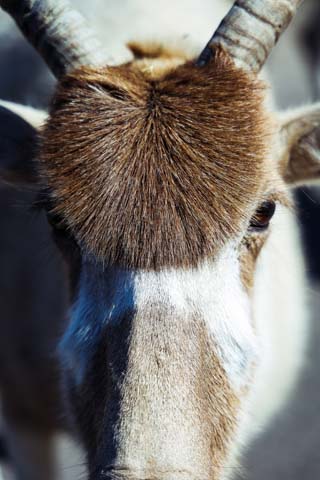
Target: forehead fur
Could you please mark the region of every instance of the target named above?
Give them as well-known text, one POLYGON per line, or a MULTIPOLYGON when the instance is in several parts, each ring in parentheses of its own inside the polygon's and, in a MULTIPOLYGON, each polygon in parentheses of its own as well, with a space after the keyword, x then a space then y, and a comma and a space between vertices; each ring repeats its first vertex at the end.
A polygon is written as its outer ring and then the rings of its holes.
POLYGON ((165 266, 193 266, 206 256, 213 255, 231 237, 238 234, 252 212, 265 180, 265 163, 270 130, 270 121, 264 111, 264 94, 262 85, 252 76, 235 68, 223 51, 218 50, 210 65, 200 69, 190 62, 157 74, 150 66, 142 68, 136 63, 97 70, 83 68, 64 78, 58 87, 47 126, 44 131, 40 158, 42 172, 52 194, 56 211, 61 214, 84 249, 107 262, 130 268, 158 269, 165 266))

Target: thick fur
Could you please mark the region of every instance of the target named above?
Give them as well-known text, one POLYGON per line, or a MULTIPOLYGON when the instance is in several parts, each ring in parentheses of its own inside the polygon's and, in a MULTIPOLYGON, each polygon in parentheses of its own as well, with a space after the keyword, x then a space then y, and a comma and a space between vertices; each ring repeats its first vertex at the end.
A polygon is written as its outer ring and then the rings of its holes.
POLYGON ((190 63, 170 69, 164 75, 141 63, 98 70, 82 69, 63 79, 54 100, 49 121, 43 133, 43 143, 40 156, 42 173, 54 199, 54 206, 83 247, 107 264, 117 264, 126 268, 158 269, 164 267, 196 266, 201 259, 215 254, 229 238, 238 235, 249 220, 266 189, 271 123, 264 109, 264 92, 261 83, 247 73, 237 70, 223 51, 218 50, 211 64, 201 69, 190 63))

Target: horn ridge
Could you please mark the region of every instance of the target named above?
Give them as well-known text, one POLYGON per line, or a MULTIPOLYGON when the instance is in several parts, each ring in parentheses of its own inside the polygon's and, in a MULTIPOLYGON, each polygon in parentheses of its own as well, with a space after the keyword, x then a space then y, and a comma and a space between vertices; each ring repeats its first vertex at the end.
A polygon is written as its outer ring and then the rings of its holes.
POLYGON ((67 0, 0 0, 0 5, 16 22, 22 32, 29 41, 38 51, 54 74, 58 78, 73 69, 83 65, 105 65, 108 61, 101 44, 87 24, 81 13, 73 9, 67 0))
POLYGON ((212 57, 215 45, 220 45, 224 48, 239 67, 258 73, 267 59, 272 49, 285 29, 286 29, 303 0, 237 0, 216 31, 200 55, 197 61, 197 66, 203 66, 209 62, 212 57))

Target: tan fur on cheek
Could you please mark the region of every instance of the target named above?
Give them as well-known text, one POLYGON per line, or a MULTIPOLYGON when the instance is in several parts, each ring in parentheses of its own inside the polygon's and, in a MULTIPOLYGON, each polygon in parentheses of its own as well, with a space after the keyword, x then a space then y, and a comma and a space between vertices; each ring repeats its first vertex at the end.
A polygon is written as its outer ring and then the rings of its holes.
POLYGON ((250 293, 254 284, 254 275, 255 271, 256 261, 261 250, 265 242, 266 238, 266 234, 254 234, 244 239, 241 249, 240 256, 240 263, 241 279, 242 283, 246 290, 246 291, 250 293))
POLYGON ((151 79, 134 64, 97 70, 84 68, 64 78, 59 86, 51 111, 51 117, 43 133, 43 141, 40 157, 42 174, 53 196, 57 212, 65 218, 71 230, 84 248, 107 263, 115 263, 127 268, 159 269, 165 267, 196 266, 205 256, 214 256, 229 238, 237 235, 265 182, 267 154, 271 128, 269 118, 264 109, 264 87, 252 76, 235 68, 224 52, 218 50, 212 64, 201 69, 190 63, 180 66, 164 75, 151 79))

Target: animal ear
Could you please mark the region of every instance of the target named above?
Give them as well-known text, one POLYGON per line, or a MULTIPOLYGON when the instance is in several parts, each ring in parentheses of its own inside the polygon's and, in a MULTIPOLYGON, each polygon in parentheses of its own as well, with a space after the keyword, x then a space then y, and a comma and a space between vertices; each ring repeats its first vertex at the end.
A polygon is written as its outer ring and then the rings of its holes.
POLYGON ((315 183, 320 182, 320 103, 311 106, 302 108, 284 115, 281 119, 281 161, 280 166, 285 182, 292 186, 315 183))
POLYGON ((26 187, 37 184, 38 179, 35 166, 35 152, 37 141, 37 131, 40 126, 45 120, 45 113, 28 107, 26 107, 9 102, 0 101, 0 183, 2 182, 21 187, 26 187))

